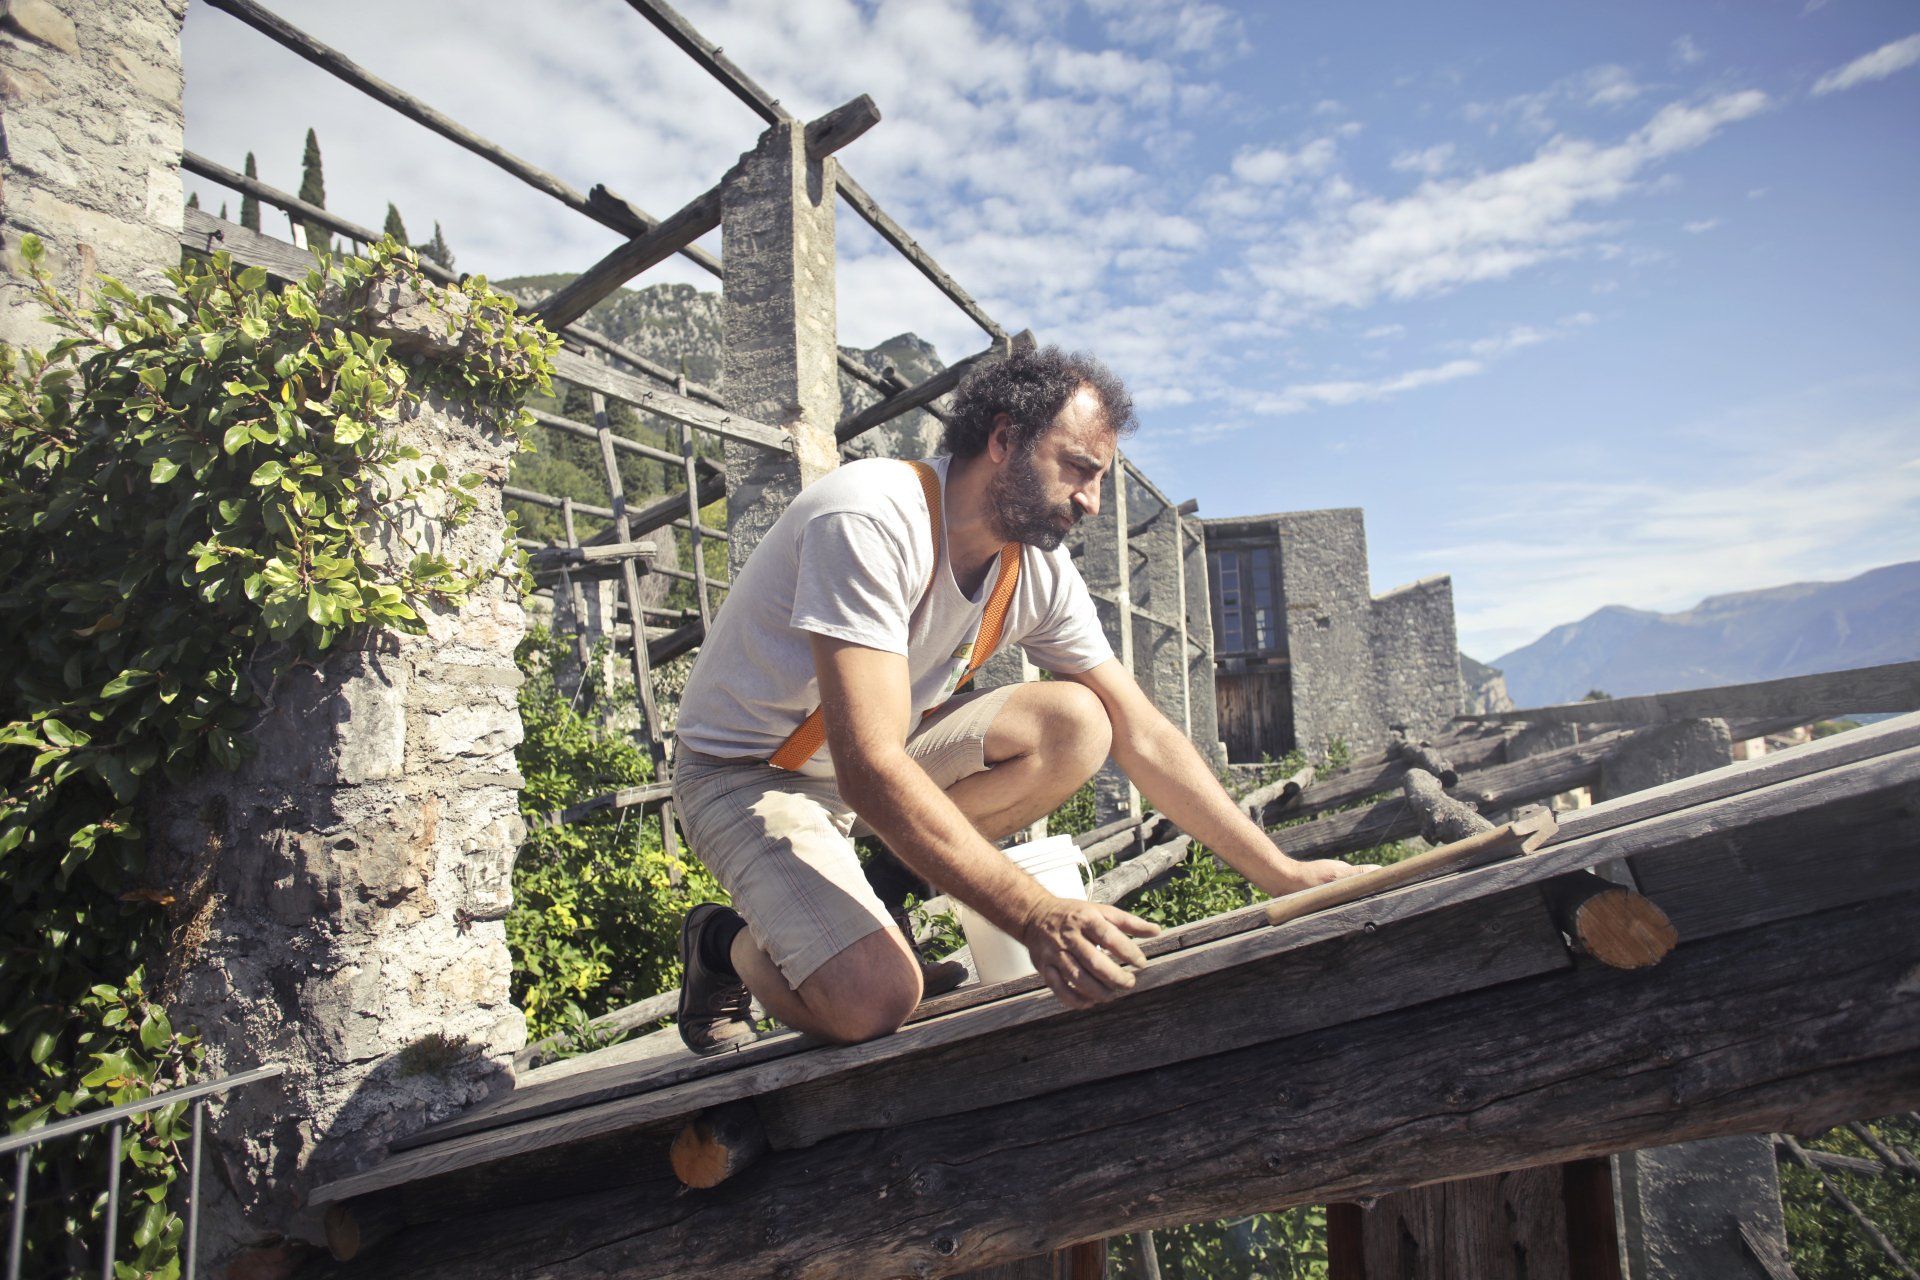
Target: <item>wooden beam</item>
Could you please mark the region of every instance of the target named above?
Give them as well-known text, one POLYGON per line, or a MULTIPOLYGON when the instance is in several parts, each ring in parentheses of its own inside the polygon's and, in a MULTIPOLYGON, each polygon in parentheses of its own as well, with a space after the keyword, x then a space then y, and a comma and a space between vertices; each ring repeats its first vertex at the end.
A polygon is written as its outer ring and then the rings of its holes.
POLYGON ((1446 794, 1439 779, 1422 768, 1410 768, 1402 779, 1403 794, 1419 817, 1422 837, 1433 843, 1450 843, 1464 840, 1492 831, 1494 826, 1473 807, 1446 794))
POLYGON ((720 190, 716 186, 695 198, 647 232, 616 248, 538 304, 532 314, 550 327, 556 329, 573 323, 635 276, 689 246, 720 225, 720 190))
POLYGON ((1019 349, 1033 346, 1033 335, 1024 331, 1005 344, 1001 343, 958 362, 903 391, 842 419, 835 431, 837 441, 843 445, 868 430, 921 407, 955 389, 974 368, 983 362, 1003 358, 1008 348, 1019 349))
POLYGON ((1920 709, 1920 662, 1914 661, 1749 683, 1478 715, 1457 719, 1487 722, 1525 722, 1531 724, 1653 724, 1694 718, 1749 719, 1801 717, 1808 721, 1848 713, 1912 712, 1920 709))
POLYGON ((841 197, 891 246, 992 338, 998 341, 1006 340, 1008 335, 956 280, 890 216, 876 202, 843 168, 837 177, 837 188, 841 197))
POLYGON ((776 99, 759 86, 725 55, 721 47, 706 39, 683 17, 663 0, 628 0, 629 5, 758 115, 767 125, 793 118, 776 99))
POLYGON ((318 67, 392 109, 495 165, 541 192, 608 227, 629 236, 647 234, 655 225, 643 212, 624 202, 593 201, 554 175, 531 164, 468 129, 428 105, 375 76, 343 54, 313 38, 251 0, 207 0, 210 5, 233 16, 318 67))
POLYGON ((1920 956, 1920 935, 1906 926, 1920 902, 1904 894, 1780 925, 1688 943, 1658 970, 1629 974, 1599 967, 1555 970, 1376 1016, 1006 1104, 829 1138, 805 1150, 774 1153, 745 1174, 697 1197, 656 1194, 652 1186, 547 1185, 540 1199, 499 1187, 490 1203, 439 1201, 458 1216, 412 1227, 355 1264, 355 1277, 503 1277, 565 1264, 599 1274, 861 1280, 950 1273, 1101 1236, 1296 1204, 1355 1199, 1429 1181, 1718 1134, 1794 1129, 1911 1106, 1920 1091, 1910 1066, 1920 1047, 1920 1006, 1904 987, 1920 956))
POLYGON ((1589 870, 1548 882, 1542 887, 1557 924, 1579 953, 1614 968, 1628 970, 1648 967, 1662 961, 1678 944, 1678 934, 1668 917, 1654 902, 1633 889, 1612 882, 1589 870))
MULTIPOLYGON (((717 185, 698 196, 659 224, 616 248, 538 305, 533 314, 553 329, 569 325, 630 280, 721 225, 721 187, 717 185)), ((857 139, 879 119, 878 108, 863 94, 806 125, 807 149, 817 160, 857 139)))

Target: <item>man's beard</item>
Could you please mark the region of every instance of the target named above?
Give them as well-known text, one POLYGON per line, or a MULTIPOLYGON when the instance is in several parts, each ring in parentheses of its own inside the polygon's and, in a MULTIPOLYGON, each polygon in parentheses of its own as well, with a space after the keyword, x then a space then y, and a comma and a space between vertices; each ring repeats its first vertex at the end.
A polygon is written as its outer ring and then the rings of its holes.
POLYGON ((1019 450, 989 483, 988 494, 1001 535, 1006 539, 1050 551, 1058 547, 1079 515, 1079 510, 1070 502, 1057 505, 1048 502, 1043 483, 1038 475, 1028 451, 1019 450))

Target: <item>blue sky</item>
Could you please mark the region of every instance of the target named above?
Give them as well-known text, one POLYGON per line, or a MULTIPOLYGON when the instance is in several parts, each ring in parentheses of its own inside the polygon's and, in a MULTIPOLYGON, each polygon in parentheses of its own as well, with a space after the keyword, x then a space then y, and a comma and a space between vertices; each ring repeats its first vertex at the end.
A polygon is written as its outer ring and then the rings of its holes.
MULTIPOLYGON (((1376 590, 1439 571, 1454 574, 1463 648, 1485 660, 1609 602, 1672 610, 1714 593, 1834 576, 1920 555, 1920 7, 1863 0, 1755 0, 1739 3, 1229 5, 1201 0, 1049 0, 999 7, 948 0, 686 0, 683 13, 803 116, 869 91, 887 118, 843 156, 849 168, 1005 324, 1102 355, 1136 387, 1146 412, 1129 450, 1165 490, 1213 515, 1348 505, 1366 508, 1376 590)), ((617 0, 273 0, 275 10, 458 119, 583 188, 601 180, 660 215, 708 187, 756 136, 758 121, 617 0)), ((615 238, 447 143, 364 101, 224 15, 194 5, 187 25, 188 146, 234 167, 251 148, 267 181, 294 189, 305 127, 320 131, 332 208, 376 226, 391 198, 421 239, 438 217, 464 268, 498 275, 586 266, 615 238)), ((957 359, 982 345, 980 332, 845 213, 838 301, 842 341, 864 346, 911 328, 957 359)), ((713 281, 670 263, 641 280, 713 281)), ((225 195, 194 182, 211 208, 225 195)))

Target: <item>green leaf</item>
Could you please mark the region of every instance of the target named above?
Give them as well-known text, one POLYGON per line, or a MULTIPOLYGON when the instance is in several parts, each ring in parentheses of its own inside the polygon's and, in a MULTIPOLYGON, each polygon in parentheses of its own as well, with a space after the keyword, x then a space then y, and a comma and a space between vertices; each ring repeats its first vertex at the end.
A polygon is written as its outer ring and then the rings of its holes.
POLYGON ((142 1045, 150 1051, 160 1051, 171 1041, 173 1034, 170 1022, 165 1013, 155 1009, 143 1020, 139 1034, 142 1045))

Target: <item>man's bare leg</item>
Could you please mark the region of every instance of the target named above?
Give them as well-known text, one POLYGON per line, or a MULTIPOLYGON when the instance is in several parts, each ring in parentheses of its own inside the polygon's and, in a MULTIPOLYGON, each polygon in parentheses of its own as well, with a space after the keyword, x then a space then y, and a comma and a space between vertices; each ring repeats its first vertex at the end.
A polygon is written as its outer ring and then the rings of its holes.
MULTIPOLYGON (((1019 686, 991 723, 985 743, 986 769, 955 784, 946 792, 985 838, 997 841, 1053 811, 1102 765, 1110 748, 1111 726, 1097 697, 1083 686, 1066 682, 1036 682, 1019 686)), ((922 995, 919 964, 896 929, 882 927, 831 958, 794 990, 748 930, 737 934, 730 953, 734 968, 764 1008, 786 1025, 830 1040, 852 1043, 890 1033, 905 1022, 922 995)))

